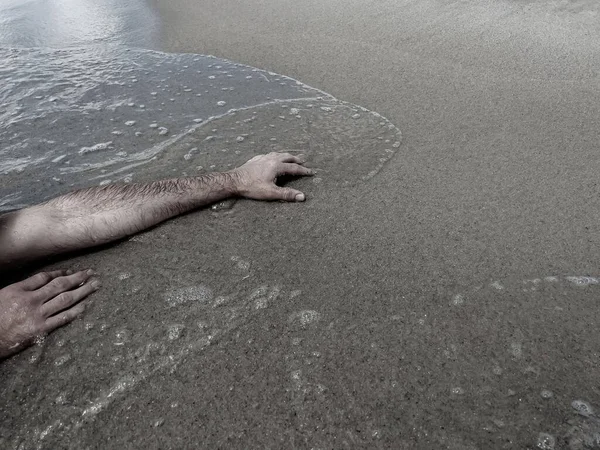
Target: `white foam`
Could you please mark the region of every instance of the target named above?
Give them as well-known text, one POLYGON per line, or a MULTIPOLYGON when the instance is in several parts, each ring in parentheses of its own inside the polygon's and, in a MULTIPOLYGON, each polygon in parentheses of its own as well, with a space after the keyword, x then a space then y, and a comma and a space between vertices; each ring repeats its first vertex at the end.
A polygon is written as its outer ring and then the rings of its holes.
POLYGON ((165 293, 164 297, 167 303, 172 307, 181 305, 189 302, 206 303, 212 300, 213 294, 210 289, 201 285, 170 290, 165 293))
POLYGON ((93 152, 105 150, 110 149, 113 143, 112 141, 107 141, 109 142, 99 143, 89 147, 81 147, 79 151, 79 154, 83 154, 93 152))

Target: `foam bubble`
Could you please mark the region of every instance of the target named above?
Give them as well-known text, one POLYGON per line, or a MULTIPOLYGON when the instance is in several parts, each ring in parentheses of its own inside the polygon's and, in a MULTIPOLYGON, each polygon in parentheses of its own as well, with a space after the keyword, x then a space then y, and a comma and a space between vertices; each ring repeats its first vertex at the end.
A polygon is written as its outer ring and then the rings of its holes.
POLYGON ((201 285, 193 286, 171 290, 166 293, 164 297, 167 303, 172 307, 191 302, 202 303, 206 303, 212 300, 213 294, 210 289, 201 285))
POLYGON ((100 151, 110 149, 113 143, 112 141, 107 141, 109 142, 99 143, 89 147, 81 147, 79 151, 79 154, 85 154, 87 153, 100 151))
POLYGON ((574 284, 579 286, 596 285, 600 283, 600 281, 596 278, 584 276, 570 276, 565 278, 567 279, 567 280, 574 284))
POLYGON ((254 307, 256 310, 263 309, 267 308, 268 304, 268 299, 264 297, 260 297, 260 298, 255 299, 254 303, 254 307))
POLYGON ((54 362, 55 365, 57 366, 61 366, 65 364, 67 362, 71 360, 71 355, 67 354, 66 354, 57 358, 54 362))
POLYGON ((522 354, 522 344, 518 342, 514 342, 510 344, 510 353, 516 358, 521 358, 522 354))
POLYGON ((542 398, 547 399, 548 399, 552 398, 554 394, 551 391, 547 390, 542 390, 540 394, 542 398))
POLYGON ((458 306, 458 305, 462 305, 464 302, 464 296, 460 294, 455 294, 457 295, 454 295, 451 301, 451 305, 458 306))
POLYGON ((579 414, 586 417, 592 416, 594 415, 594 411, 591 405, 588 403, 582 400, 574 400, 571 404, 572 408, 579 414))
POLYGON ((495 282, 491 283, 491 287, 492 287, 497 290, 503 290, 504 288, 504 286, 498 281, 493 281, 495 282))
POLYGON ((556 441, 555 437, 547 433, 541 432, 538 435, 536 446, 540 449, 543 450, 554 450, 556 445, 556 441))
POLYGON ((305 310, 295 313, 290 316, 290 322, 298 322, 304 329, 308 326, 316 323, 320 321, 322 315, 318 312, 313 310, 305 310))
POLYGON ((167 334, 169 340, 176 340, 180 338, 185 328, 185 326, 181 324, 175 324, 168 327, 167 334))

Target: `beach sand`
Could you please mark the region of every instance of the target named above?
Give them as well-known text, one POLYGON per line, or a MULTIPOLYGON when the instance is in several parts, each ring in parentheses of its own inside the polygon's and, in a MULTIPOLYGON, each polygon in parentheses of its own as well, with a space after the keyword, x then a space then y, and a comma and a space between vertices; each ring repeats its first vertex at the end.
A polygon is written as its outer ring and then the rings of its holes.
MULTIPOLYGON (((76 266, 94 265, 103 274, 105 289, 92 300, 95 325, 85 334, 85 319, 47 339, 47 364, 68 367, 72 376, 93 366, 91 356, 61 360, 61 339, 80 349, 88 345, 108 360, 120 356, 109 344, 130 339, 141 354, 104 369, 96 389, 76 387, 56 420, 35 421, 54 425, 46 434, 41 427, 23 442, 43 447, 45 442, 94 447, 110 441, 116 446, 274 448, 580 448, 597 445, 600 427, 592 408, 600 404, 598 338, 599 189, 597 181, 600 134, 600 48, 599 7, 592 1, 309 1, 265 0, 260 2, 153 0, 162 20, 162 51, 211 54, 293 77, 340 98, 381 113, 403 132, 402 144, 377 175, 351 184, 366 172, 356 158, 330 160, 318 183, 307 179, 294 182, 309 195, 305 205, 238 202, 233 209, 195 213, 168 223, 135 240, 74 261, 76 266), (110 338, 101 338, 100 322, 110 328, 110 338), (89 399, 90 410, 81 410, 81 399, 89 399), (69 400, 79 405, 69 414, 69 400)), ((335 147, 347 141, 350 130, 337 135, 320 130, 321 145, 335 147)), ((44 392, 21 379, 10 388, 44 392)), ((14 374, 21 365, 13 361, 4 373, 14 374)), ((372 135, 362 133, 355 142, 370 142, 372 135)))

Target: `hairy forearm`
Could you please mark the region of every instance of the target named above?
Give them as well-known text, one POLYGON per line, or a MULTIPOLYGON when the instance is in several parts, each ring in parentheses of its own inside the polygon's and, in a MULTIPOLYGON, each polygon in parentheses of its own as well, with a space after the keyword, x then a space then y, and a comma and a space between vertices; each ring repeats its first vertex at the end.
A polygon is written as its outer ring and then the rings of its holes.
POLYGON ((178 215, 237 194, 233 175, 226 173, 214 173, 202 177, 167 180, 144 184, 129 184, 94 187, 70 193, 41 204, 5 215, 0 217, 0 267, 22 264, 45 256, 74 251, 108 243, 136 233, 178 215))

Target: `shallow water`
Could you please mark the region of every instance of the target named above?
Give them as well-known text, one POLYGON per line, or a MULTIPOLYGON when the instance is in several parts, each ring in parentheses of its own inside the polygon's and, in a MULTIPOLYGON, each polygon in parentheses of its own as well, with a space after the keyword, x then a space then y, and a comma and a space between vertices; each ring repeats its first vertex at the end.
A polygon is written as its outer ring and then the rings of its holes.
MULTIPOLYGON (((287 77, 207 56, 184 54, 178 55, 110 46, 94 46, 67 50, 33 49, 0 49, 0 96, 2 103, 0 118, 0 176, 0 209, 9 210, 37 202, 74 188, 112 182, 127 182, 181 174, 191 175, 238 165, 255 154, 270 150, 284 150, 292 145, 317 159, 312 161, 323 166, 325 170, 341 157, 339 149, 318 149, 316 144, 311 146, 306 127, 326 123, 330 133, 361 134, 365 127, 380 124, 379 149, 368 156, 372 161, 359 166, 361 171, 374 172, 398 149, 400 136, 397 128, 378 115, 351 105, 344 105, 330 96, 287 77), (278 141, 274 136, 286 127, 290 130, 284 135, 298 143, 278 141), (341 114, 349 120, 344 124, 328 120, 341 114)), ((345 153, 346 166, 351 167, 352 162, 345 153)))
POLYGON ((158 17, 145 0, 130 0, 126 1, 112 0, 94 1, 90 0, 4 0, 0 5, 0 45, 6 46, 41 47, 64 47, 98 42, 149 48, 155 43, 159 26, 158 17))

